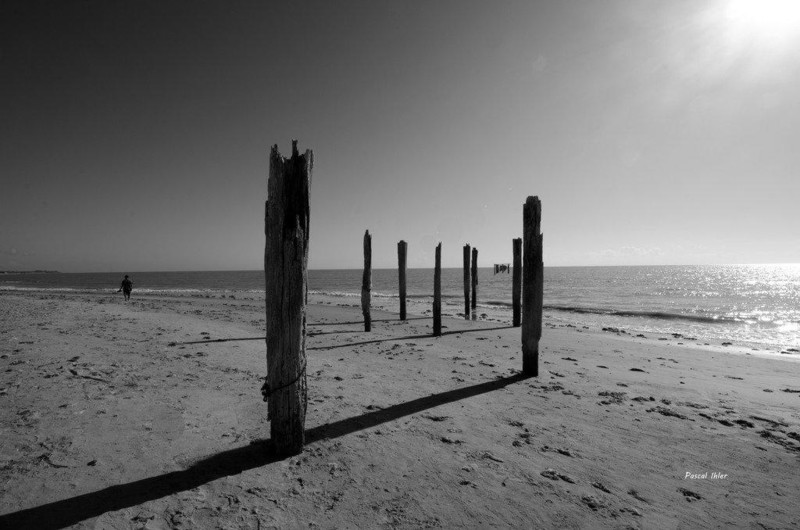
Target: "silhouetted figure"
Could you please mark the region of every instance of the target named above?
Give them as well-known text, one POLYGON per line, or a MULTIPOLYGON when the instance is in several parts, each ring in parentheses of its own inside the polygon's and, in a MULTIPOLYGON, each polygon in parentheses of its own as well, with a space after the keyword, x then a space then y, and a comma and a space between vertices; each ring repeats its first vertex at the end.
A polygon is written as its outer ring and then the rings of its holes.
POLYGON ((130 296, 132 289, 132 282, 127 274, 125 276, 121 283, 121 286, 118 292, 123 292, 125 301, 130 300, 130 296))

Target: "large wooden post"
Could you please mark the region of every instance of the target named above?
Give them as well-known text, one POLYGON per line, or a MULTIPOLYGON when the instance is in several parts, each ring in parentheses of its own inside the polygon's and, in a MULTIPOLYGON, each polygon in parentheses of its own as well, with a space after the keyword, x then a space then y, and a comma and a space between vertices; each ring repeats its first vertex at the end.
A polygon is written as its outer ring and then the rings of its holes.
POLYGON ((521 323, 521 304, 522 268, 522 238, 517 238, 513 240, 513 263, 512 286, 513 327, 519 327, 521 323))
POLYGON ((433 315, 433 336, 441 336, 442 331, 441 330, 442 323, 441 322, 441 241, 437 246, 435 252, 434 286, 433 315))
POLYGON ((463 280, 465 304, 465 319, 469 320, 470 316, 470 245, 468 244, 463 246, 463 280))
POLYGON ((266 238, 265 253, 267 378, 262 390, 264 400, 268 402, 268 417, 271 423, 271 438, 275 452, 282 455, 296 454, 302 451, 304 440, 304 426, 307 404, 306 357, 305 347, 306 327, 307 271, 309 234, 309 187, 313 164, 313 153, 309 149, 301 157, 297 150, 297 141, 292 141, 292 157, 288 159, 281 156, 276 145, 271 148, 268 184, 268 197, 265 210, 265 230, 266 238))
POLYGON ((524 375, 538 376, 539 346, 542 330, 543 286, 543 267, 542 254, 543 237, 541 233, 541 204, 538 197, 528 196, 523 209, 523 284, 522 339, 523 371, 524 375))
POLYGON ((366 229, 363 242, 364 260, 364 267, 362 281, 362 285, 361 300, 365 331, 367 332, 371 331, 371 316, 370 312, 371 294, 371 236, 366 229))
POLYGON ((407 254, 407 243, 402 240, 398 242, 398 266, 399 288, 400 318, 402 320, 406 320, 406 276, 407 254))
POLYGON ((478 275, 478 249, 473 247, 472 252, 472 293, 471 306, 474 313, 477 306, 477 297, 478 275))

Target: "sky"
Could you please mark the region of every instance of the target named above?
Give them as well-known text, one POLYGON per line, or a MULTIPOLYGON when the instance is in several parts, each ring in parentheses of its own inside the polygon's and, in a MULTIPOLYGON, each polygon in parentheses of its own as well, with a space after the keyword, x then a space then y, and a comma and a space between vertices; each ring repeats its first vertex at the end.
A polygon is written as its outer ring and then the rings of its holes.
POLYGON ((545 266, 800 262, 800 150, 795 143, 800 134, 800 2, 789 0, 616 0, 256 2, 222 1, 80 1, 38 2, 3 0, 0 13, 0 270, 49 269, 67 272, 262 269, 269 150, 274 143, 288 157, 293 139, 314 153, 310 208, 310 268, 360 268, 364 230, 372 233, 373 267, 396 267, 396 242, 407 240, 409 267, 432 267, 436 243, 442 242, 443 267, 460 267, 464 243, 478 248, 481 266, 512 262, 512 239, 522 235, 522 205, 530 194, 541 198, 545 266))

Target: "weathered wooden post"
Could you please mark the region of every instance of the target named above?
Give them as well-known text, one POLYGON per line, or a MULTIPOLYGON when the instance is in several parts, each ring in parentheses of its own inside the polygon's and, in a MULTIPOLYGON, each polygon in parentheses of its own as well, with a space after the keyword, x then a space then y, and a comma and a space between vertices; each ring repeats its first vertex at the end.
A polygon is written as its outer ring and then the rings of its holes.
POLYGON ((441 241, 437 246, 435 252, 434 288, 433 313, 433 336, 441 336, 442 331, 441 330, 442 323, 441 322, 441 241))
POLYGON ((291 159, 280 156, 277 145, 271 148, 268 184, 268 197, 265 210, 265 226, 266 242, 265 249, 266 345, 267 377, 262 389, 264 400, 268 402, 268 418, 271 423, 271 438, 274 450, 281 455, 296 454, 302 451, 304 440, 304 426, 307 404, 306 357, 305 349, 308 245, 309 241, 309 187, 313 164, 313 153, 308 149, 303 156, 298 155, 297 142, 293 140, 291 159))
POLYGON ((398 265, 399 287, 400 319, 402 320, 406 320, 406 276, 407 254, 407 243, 402 240, 398 242, 398 265))
POLYGON ((519 327, 521 322, 521 302, 522 266, 522 258, 521 254, 522 248, 522 238, 513 239, 513 264, 512 287, 513 327, 519 327))
POLYGON ((465 303, 465 319, 469 320, 470 316, 470 245, 468 244, 463 246, 463 279, 465 303))
POLYGON ((371 317, 370 313, 371 291, 371 236, 366 229, 363 242, 364 260, 364 266, 362 282, 361 300, 365 331, 367 332, 371 331, 371 317))
POLYGON ((542 253, 543 238, 541 231, 541 204, 538 197, 528 196, 523 209, 523 280, 522 342, 523 364, 523 374, 531 376, 538 376, 539 345, 542 329, 543 287, 543 268, 542 253))
POLYGON ((473 312, 476 308, 477 304, 477 297, 478 275, 478 249, 473 247, 472 252, 472 294, 471 305, 473 312))

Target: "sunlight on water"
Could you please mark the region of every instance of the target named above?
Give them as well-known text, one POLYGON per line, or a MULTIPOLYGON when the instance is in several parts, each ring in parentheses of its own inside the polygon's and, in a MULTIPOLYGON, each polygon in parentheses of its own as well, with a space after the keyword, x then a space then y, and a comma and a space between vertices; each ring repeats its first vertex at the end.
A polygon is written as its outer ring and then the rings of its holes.
MULTIPOLYGON (((612 326, 639 333, 680 333, 707 342, 735 341, 775 350, 800 347, 800 264, 763 265, 603 267, 568 267, 546 268, 544 301, 547 315, 552 321, 593 328, 612 326)), ((263 271, 212 271, 202 272, 132 273, 135 292, 263 292, 263 271)), ((82 274, 0 275, 0 290, 25 289, 115 291, 120 280, 119 273, 82 274)), ((479 315, 505 322, 511 319, 511 274, 493 274, 493 269, 483 268, 478 287, 479 315)), ((358 306, 361 286, 361 270, 311 270, 309 274, 309 292, 333 296, 347 304, 358 306)), ((432 269, 408 269, 409 312, 421 314, 431 308, 433 285, 432 269)), ((374 269, 372 290, 374 307, 397 312, 398 271, 392 269, 374 269)), ((442 270, 443 313, 456 317, 464 311, 463 270, 454 268, 442 270)))

